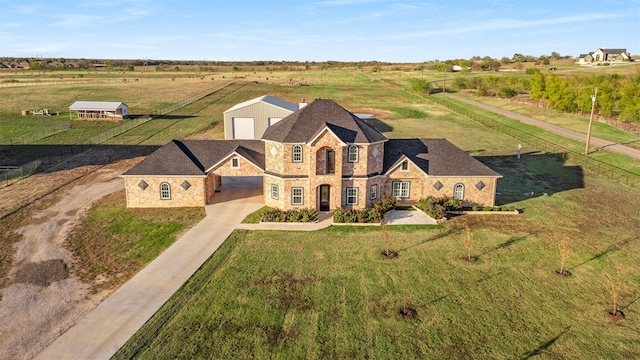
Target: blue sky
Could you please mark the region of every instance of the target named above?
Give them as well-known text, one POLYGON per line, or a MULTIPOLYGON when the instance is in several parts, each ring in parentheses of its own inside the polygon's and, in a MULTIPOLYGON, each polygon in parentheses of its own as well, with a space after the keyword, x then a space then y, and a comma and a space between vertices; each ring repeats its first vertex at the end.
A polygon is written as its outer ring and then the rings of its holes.
POLYGON ((34 56, 76 58, 209 60, 246 60, 352 61, 373 60, 396 62, 417 62, 439 59, 469 58, 473 56, 511 57, 515 53, 538 56, 556 51, 563 55, 575 56, 599 48, 626 48, 633 54, 640 54, 640 0, 569 0, 405 1, 366 0, 256 1, 231 0, 223 1, 154 0, 90 0, 82 1, 62 0, 32 1, 0 0, 0 56, 30 57, 34 56))

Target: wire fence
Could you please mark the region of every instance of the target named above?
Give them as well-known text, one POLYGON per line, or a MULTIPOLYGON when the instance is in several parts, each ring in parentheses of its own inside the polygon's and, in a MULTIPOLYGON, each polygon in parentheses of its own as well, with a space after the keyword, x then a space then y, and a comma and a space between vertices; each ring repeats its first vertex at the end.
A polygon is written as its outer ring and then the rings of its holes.
POLYGON ((162 109, 152 112, 152 114, 141 116, 135 119, 124 121, 120 124, 105 131, 70 145, 56 145, 56 151, 52 152, 47 155, 19 166, 0 166, 0 186, 7 186, 70 158, 110 139, 124 133, 157 117, 168 114, 214 93, 236 82, 236 80, 231 80, 220 85, 202 92, 198 94, 162 109))
POLYGON ((25 145, 30 144, 60 132, 66 131, 71 128, 70 122, 64 122, 45 128, 41 129, 38 131, 27 134, 24 134, 20 136, 8 138, 0 138, 0 144, 7 144, 11 146, 18 145, 25 145))
POLYGON ((581 166, 584 171, 608 177, 610 179, 618 181, 627 185, 640 188, 640 175, 600 161, 560 146, 499 122, 480 114, 474 112, 435 96, 429 96, 425 97, 430 101, 438 104, 454 112, 481 123, 486 126, 497 130, 503 133, 513 137, 525 144, 539 150, 561 156, 563 160, 570 164, 581 166))

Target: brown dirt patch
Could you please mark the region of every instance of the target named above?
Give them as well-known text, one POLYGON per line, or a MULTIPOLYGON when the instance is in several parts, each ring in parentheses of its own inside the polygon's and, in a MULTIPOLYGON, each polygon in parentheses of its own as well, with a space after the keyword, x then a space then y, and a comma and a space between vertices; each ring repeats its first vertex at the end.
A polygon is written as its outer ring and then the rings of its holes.
POLYGON ((384 250, 380 252, 380 256, 384 259, 394 259, 398 257, 398 253, 394 251, 390 250, 384 250))
POLYGON ((477 262, 478 260, 478 258, 473 256, 465 256, 461 257, 461 259, 467 262, 477 262))
POLYGON ((33 262, 23 265, 18 269, 14 278, 16 283, 27 283, 43 287, 47 287, 54 282, 68 278, 69 272, 67 265, 62 259, 57 259, 51 260, 37 262, 33 262))
POLYGON ((606 309, 604 312, 607 317, 611 320, 613 321, 617 321, 625 319, 625 315, 622 311, 618 310, 617 310, 614 314, 613 309, 606 309))
POLYGON ((567 270, 563 270, 561 271, 558 269, 554 271, 555 273, 556 274, 560 276, 567 277, 571 276, 572 274, 571 272, 567 270))
POLYGON ((414 309, 407 307, 401 307, 396 311, 396 315, 404 319, 415 319, 417 316, 417 311, 414 309))

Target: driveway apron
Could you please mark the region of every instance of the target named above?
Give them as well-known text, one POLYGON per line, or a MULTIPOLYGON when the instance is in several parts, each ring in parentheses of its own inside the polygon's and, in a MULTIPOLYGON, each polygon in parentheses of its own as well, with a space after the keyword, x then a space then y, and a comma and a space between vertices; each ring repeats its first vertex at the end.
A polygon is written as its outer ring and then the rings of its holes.
POLYGON ((206 207, 207 216, 130 280, 38 355, 35 359, 108 359, 121 347, 216 250, 246 216, 264 206, 261 178, 238 179, 234 178, 224 178, 220 193, 216 193, 213 198, 213 204, 206 207))

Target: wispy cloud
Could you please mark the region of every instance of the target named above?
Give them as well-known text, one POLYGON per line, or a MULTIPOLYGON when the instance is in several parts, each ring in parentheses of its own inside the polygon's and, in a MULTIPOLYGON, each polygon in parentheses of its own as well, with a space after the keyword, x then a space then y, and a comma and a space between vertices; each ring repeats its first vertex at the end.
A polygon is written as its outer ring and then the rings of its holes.
POLYGON ((63 15, 53 15, 52 17, 57 20, 53 21, 52 24, 53 26, 64 27, 85 27, 91 25, 98 24, 102 21, 103 17, 99 16, 83 14, 65 14, 63 15))
POLYGON ((438 30, 433 30, 411 33, 400 33, 393 35, 387 35, 383 37, 386 39, 406 39, 431 36, 440 35, 452 35, 502 29, 511 29, 532 27, 550 25, 556 25, 607 19, 620 18, 620 15, 612 13, 599 13, 597 14, 589 14, 574 16, 561 17, 545 19, 526 20, 510 19, 495 19, 479 23, 475 25, 461 26, 450 27, 438 30))

